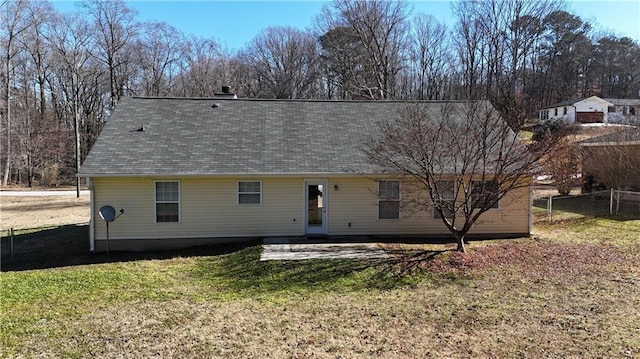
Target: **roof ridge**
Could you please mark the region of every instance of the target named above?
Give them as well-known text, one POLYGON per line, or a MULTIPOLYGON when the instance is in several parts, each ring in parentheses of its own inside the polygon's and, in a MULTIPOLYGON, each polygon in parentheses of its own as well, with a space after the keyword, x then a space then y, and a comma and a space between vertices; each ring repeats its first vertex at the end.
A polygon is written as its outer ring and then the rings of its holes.
POLYGON ((205 97, 171 97, 149 96, 133 96, 128 98, 144 100, 180 100, 203 101, 240 101, 263 102, 294 102, 341 103, 434 103, 463 103, 489 101, 487 100, 402 100, 398 99, 390 100, 347 100, 325 99, 281 99, 259 98, 239 98, 235 99, 227 98, 205 97))

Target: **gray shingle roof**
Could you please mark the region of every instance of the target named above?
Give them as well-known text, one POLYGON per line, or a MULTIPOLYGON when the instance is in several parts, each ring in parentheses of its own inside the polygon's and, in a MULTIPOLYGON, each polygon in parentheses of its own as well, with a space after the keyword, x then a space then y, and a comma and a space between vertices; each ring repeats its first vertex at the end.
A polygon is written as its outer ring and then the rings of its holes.
POLYGON ((640 145, 640 128, 631 128, 625 130, 591 138, 578 142, 582 146, 594 146, 617 145, 640 145))
MULTIPOLYGON (((141 175, 165 175, 310 174, 379 173, 380 169, 370 163, 362 149, 364 139, 370 135, 378 122, 397 115, 404 103, 391 101, 334 101, 193 99, 159 98, 124 98, 118 105, 79 171, 79 176, 141 175), (143 126, 144 132, 135 131, 143 126)), ((429 110, 438 111, 446 102, 424 102, 429 110)))
POLYGON ((640 106, 640 99, 619 99, 605 98, 604 100, 613 104, 616 106, 640 106))
POLYGON ((574 105, 574 104, 584 100, 588 97, 584 97, 582 98, 570 99, 551 104, 544 107, 542 108, 545 109, 559 107, 574 105))

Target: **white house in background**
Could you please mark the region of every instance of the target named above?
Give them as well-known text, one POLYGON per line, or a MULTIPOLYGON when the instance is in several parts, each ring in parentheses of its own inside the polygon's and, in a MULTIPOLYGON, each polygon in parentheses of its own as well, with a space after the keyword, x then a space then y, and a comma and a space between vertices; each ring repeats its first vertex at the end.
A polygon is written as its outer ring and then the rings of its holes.
POLYGON ((613 104, 613 107, 608 107, 608 123, 614 123, 634 125, 639 125, 640 123, 638 115, 640 111, 640 99, 604 99, 604 100, 613 104))
POLYGON ((609 123, 608 118, 609 109, 614 107, 613 103, 595 96, 585 98, 573 99, 562 101, 548 106, 540 110, 539 117, 540 121, 544 122, 552 120, 561 120, 569 124, 580 123, 584 124, 591 123, 609 123))

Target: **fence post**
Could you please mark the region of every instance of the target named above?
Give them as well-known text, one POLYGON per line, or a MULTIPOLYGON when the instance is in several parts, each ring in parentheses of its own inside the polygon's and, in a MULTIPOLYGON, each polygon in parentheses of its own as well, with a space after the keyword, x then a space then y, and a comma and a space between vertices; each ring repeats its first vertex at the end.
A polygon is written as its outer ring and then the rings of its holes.
POLYGON ((619 213, 620 199, 620 190, 617 190, 616 193, 616 215, 620 214, 619 213))
POLYGON ((552 220, 553 203, 553 196, 550 196, 549 199, 548 203, 549 209, 549 222, 552 223, 553 219, 552 220))
POLYGON ((11 227, 9 231, 10 239, 10 246, 11 262, 14 262, 14 229, 12 228, 11 227))
POLYGON ((610 202, 609 215, 612 215, 613 213, 613 199, 614 191, 611 187, 610 192, 610 202))

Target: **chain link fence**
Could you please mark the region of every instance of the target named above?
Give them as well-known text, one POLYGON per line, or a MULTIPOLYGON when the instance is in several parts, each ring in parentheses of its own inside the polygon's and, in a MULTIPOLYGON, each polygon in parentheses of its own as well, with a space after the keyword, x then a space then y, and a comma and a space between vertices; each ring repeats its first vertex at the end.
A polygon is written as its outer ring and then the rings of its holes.
POLYGON ((547 197, 534 200, 534 206, 540 209, 544 209, 547 215, 549 221, 564 219, 583 217, 625 216, 632 217, 640 217, 640 192, 635 192, 615 190, 607 190, 578 195, 547 197))
POLYGON ((49 262, 84 254, 89 253, 89 223, 79 223, 67 225, 17 229, 0 229, 0 270, 17 266, 25 262, 45 264, 49 262))

